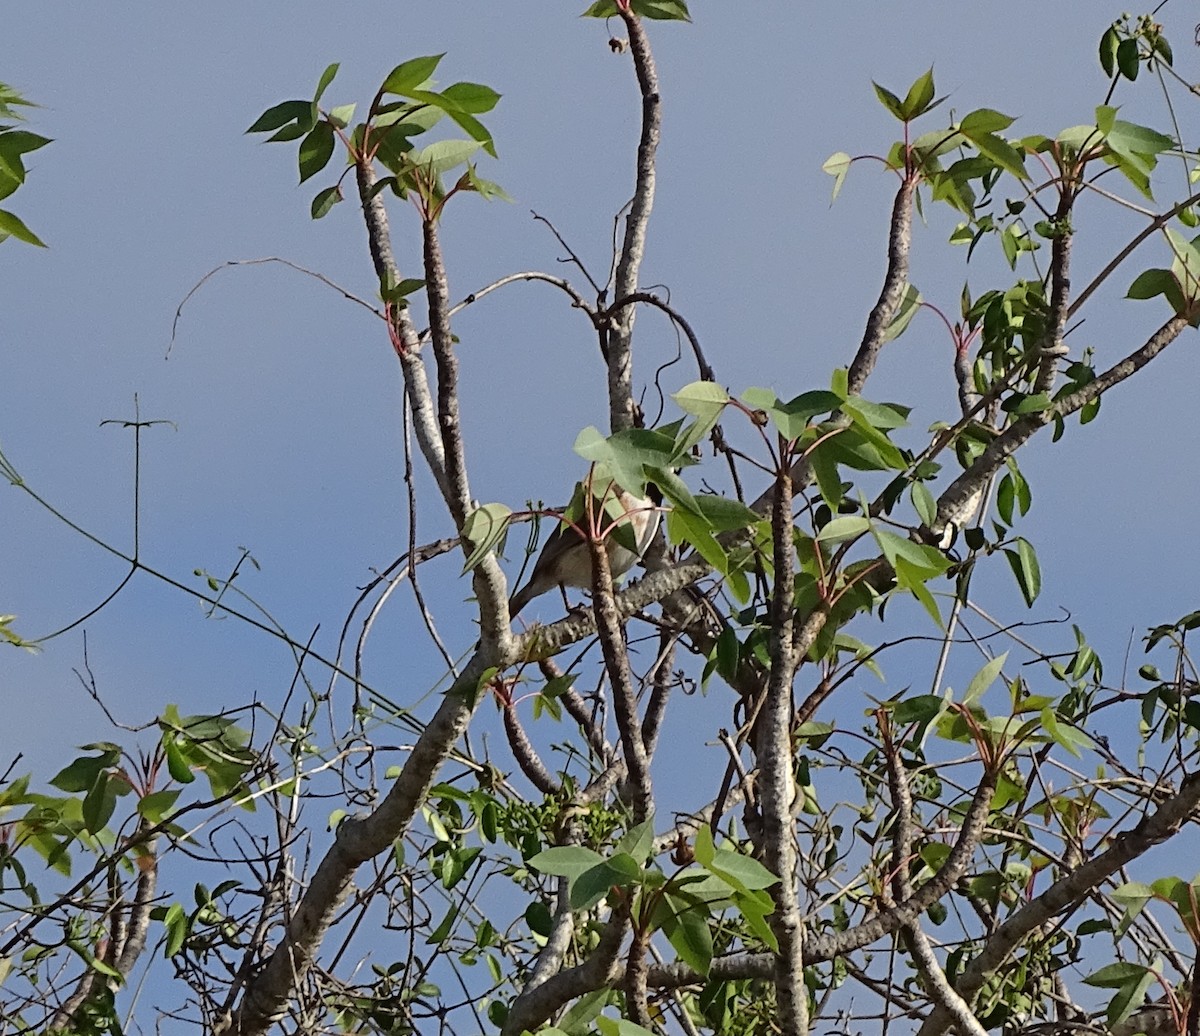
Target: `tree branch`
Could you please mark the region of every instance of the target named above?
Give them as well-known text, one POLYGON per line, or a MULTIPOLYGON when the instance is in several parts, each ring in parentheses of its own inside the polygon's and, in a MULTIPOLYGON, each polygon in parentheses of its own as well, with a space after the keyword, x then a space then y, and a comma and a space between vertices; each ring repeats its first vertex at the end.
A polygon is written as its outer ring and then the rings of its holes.
POLYGON ((894 200, 890 222, 887 269, 879 297, 869 316, 863 338, 849 369, 848 388, 851 394, 860 394, 874 368, 885 341, 886 332, 896 315, 908 284, 909 254, 911 243, 913 198, 919 182, 914 175, 906 175, 901 183, 894 200))
MULTIPOLYGON (((1179 790, 1131 829, 1116 834, 1109 849, 1083 862, 1050 886, 1047 890, 1018 909, 995 930, 979 953, 959 975, 956 986, 960 995, 969 1002, 1008 959, 1030 932, 1076 906, 1104 881, 1123 866, 1175 835, 1200 804, 1200 773, 1192 773, 1185 778, 1179 790)), ((954 1024, 948 1012, 937 1008, 920 1029, 918 1036, 937 1036, 954 1024)))
MULTIPOLYGON (((647 230, 655 195, 655 158, 661 132, 661 100, 656 69, 649 41, 639 17, 626 8, 618 12, 626 25, 642 103, 641 131, 637 153, 635 190, 625 224, 625 232, 615 272, 614 297, 623 298, 637 291, 640 267, 644 257, 647 230)), ((614 322, 612 333, 607 335, 605 358, 607 364, 611 430, 615 432, 634 426, 635 408, 632 386, 632 332, 636 310, 627 307, 614 322)))
POLYGON ((795 792, 792 755, 793 683, 798 656, 793 647, 794 597, 794 560, 791 481, 786 470, 780 470, 772 507, 772 542, 774 583, 770 605, 769 645, 771 669, 755 747, 760 769, 760 799, 766 867, 780 879, 774 893, 776 908, 771 917, 771 927, 778 942, 774 979, 781 1031, 787 1036, 808 1036, 808 990, 804 980, 803 929, 796 883, 796 862, 792 805, 795 792))
MULTIPOLYGON (((443 495, 449 492, 445 469, 445 461, 426 372, 419 350, 419 344, 407 308, 390 307, 388 315, 397 355, 401 364, 407 400, 413 415, 414 427, 420 449, 443 495)), ((387 213, 381 195, 371 193, 377 179, 369 157, 361 156, 356 160, 356 178, 368 235, 368 245, 376 273, 382 283, 398 280, 398 272, 392 251, 387 213)))

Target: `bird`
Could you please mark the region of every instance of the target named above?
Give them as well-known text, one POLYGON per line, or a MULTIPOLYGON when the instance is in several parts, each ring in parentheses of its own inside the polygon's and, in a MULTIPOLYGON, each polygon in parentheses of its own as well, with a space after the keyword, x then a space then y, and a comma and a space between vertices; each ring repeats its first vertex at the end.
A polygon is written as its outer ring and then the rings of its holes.
MULTIPOLYGON (((593 584, 590 553, 586 541, 571 525, 559 524, 548 538, 535 563, 528 581, 514 593, 509 603, 510 618, 514 619, 530 601, 558 586, 568 586, 590 589, 593 584)), ((617 496, 605 511, 616 510, 619 520, 632 528, 636 547, 636 553, 609 534, 605 543, 609 567, 614 578, 624 575, 644 554, 651 544, 660 524, 660 507, 662 496, 657 486, 648 483, 645 496, 638 496, 613 484, 617 496)))

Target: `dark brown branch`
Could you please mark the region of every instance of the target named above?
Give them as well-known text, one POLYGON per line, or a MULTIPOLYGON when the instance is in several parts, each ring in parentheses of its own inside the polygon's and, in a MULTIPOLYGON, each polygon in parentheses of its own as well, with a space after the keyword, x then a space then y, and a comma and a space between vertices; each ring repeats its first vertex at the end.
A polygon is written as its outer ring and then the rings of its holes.
POLYGON ((688 341, 694 355, 700 375, 703 380, 713 382, 717 380, 714 371, 708 362, 698 338, 690 323, 674 308, 651 292, 637 291, 620 298, 596 317, 597 321, 613 317, 626 307, 639 303, 647 304, 660 310, 683 332, 688 341))

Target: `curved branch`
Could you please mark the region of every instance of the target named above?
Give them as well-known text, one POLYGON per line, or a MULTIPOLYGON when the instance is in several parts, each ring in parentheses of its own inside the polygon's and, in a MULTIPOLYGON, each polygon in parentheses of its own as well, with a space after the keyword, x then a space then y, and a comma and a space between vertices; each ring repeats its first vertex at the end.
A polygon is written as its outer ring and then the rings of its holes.
POLYGON ((502 709, 504 729, 515 759, 524 775, 543 795, 554 796, 561 791, 559 784, 548 771, 526 734, 512 702, 506 702, 502 709))
POLYGON ((597 314, 597 321, 616 315, 622 309, 637 303, 643 303, 657 308, 668 316, 683 332, 693 352, 702 379, 713 382, 717 380, 713 369, 708 362, 698 338, 690 323, 674 308, 651 292, 636 291, 628 295, 618 298, 614 303, 601 313, 597 314))
MULTIPOLYGON (((574 288, 566 279, 538 271, 523 271, 504 276, 471 293, 448 310, 448 316, 452 317, 474 303, 495 291, 510 284, 521 281, 536 281, 549 284, 562 290, 571 300, 573 308, 582 309, 591 319, 595 320, 595 309, 574 288)), ((433 328, 427 328, 418 333, 417 340, 423 342, 429 339, 433 328)))
POLYGON ((903 178, 894 200, 891 217, 888 245, 888 265, 879 297, 869 316, 863 339, 849 369, 848 389, 851 394, 860 394, 877 361, 880 352, 886 340, 886 333, 898 310, 908 284, 909 254, 911 244, 913 200, 918 182, 914 175, 903 178))

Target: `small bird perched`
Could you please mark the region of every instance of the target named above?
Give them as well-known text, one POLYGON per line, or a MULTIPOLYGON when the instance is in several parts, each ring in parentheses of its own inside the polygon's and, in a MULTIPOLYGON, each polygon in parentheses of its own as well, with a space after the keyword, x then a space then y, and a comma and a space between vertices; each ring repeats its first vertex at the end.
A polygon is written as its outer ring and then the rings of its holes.
MULTIPOLYGON (((591 560, 587 543, 571 525, 559 524, 547 540, 535 563, 529 579, 512 597, 509 603, 510 617, 514 618, 532 600, 558 586, 568 586, 589 589, 593 586, 591 560)), ((653 484, 648 485, 645 497, 637 496, 617 486, 615 482, 611 485, 605 512, 615 512, 613 519, 630 528, 636 548, 636 552, 620 542, 610 533, 605 543, 610 571, 615 578, 625 574, 643 555, 650 545, 659 527, 661 494, 653 484)))

